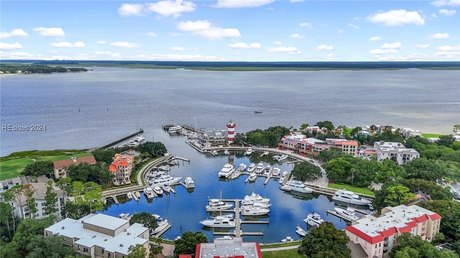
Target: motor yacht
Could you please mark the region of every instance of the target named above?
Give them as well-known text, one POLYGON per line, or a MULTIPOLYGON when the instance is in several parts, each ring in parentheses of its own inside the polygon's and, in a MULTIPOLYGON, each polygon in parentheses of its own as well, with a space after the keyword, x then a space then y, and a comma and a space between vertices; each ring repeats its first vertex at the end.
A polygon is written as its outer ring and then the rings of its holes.
POLYGON ((246 164, 242 163, 241 163, 238 168, 238 170, 242 172, 245 171, 245 170, 247 166, 246 164))
POLYGON ((272 174, 274 176, 279 176, 281 171, 279 168, 275 167, 274 169, 273 167, 272 174))
POLYGON ((193 179, 191 177, 187 177, 184 182, 185 183, 185 187, 188 189, 190 189, 195 187, 193 179))
POLYGON ((241 214, 244 216, 259 216, 268 214, 271 211, 267 208, 263 208, 257 207, 250 205, 252 206, 242 206, 241 209, 241 214))
POLYGON ((164 219, 165 220, 161 219, 160 220, 158 223, 158 227, 153 230, 152 229, 150 235, 155 235, 163 231, 170 226, 170 222, 169 224, 168 220, 164 219))
POLYGON ((265 167, 264 168, 264 164, 261 162, 259 163, 258 163, 255 169, 255 173, 259 174, 263 172, 265 167))
POLYGON ((200 221, 201 224, 207 227, 214 228, 233 228, 235 227, 235 223, 233 219, 230 219, 226 217, 218 216, 218 217, 211 219, 200 221))
POLYGON ((219 177, 222 178, 228 178, 235 170, 234 171, 234 166, 230 164, 225 164, 224 166, 218 174, 219 177))
POLYGON ((248 148, 245 153, 245 155, 249 156, 252 155, 253 151, 252 148, 248 148))
POLYGON ((306 236, 307 232, 299 226, 297 226, 296 229, 296 233, 303 237, 306 236))
POLYGON ((312 189, 308 187, 300 181, 295 180, 291 180, 286 182, 285 186, 287 186, 291 188, 291 191, 299 192, 300 193, 304 193, 309 194, 307 193, 312 193, 313 191, 312 189))
POLYGON ((144 193, 147 197, 148 198, 150 199, 154 197, 155 195, 155 194, 152 188, 150 187, 148 187, 144 189, 144 193))
POLYGON ((318 227, 320 224, 325 222, 321 217, 319 214, 315 213, 311 213, 307 215, 307 216, 303 221, 307 224, 313 227, 318 227))
POLYGON ((345 217, 351 221, 354 221, 359 219, 356 215, 355 210, 349 207, 346 209, 344 209, 336 207, 337 208, 334 208, 337 213, 338 214, 343 216, 344 217, 345 217))
POLYGON ((248 167, 247 170, 249 173, 253 172, 256 168, 256 167, 255 163, 251 163, 248 167))
POLYGON ((251 195, 246 195, 243 200, 248 200, 258 202, 262 202, 266 203, 270 202, 270 199, 268 198, 264 198, 260 196, 260 195, 253 192, 251 195))
POLYGON ((158 195, 162 195, 163 193, 163 191, 161 187, 159 186, 155 186, 153 189, 154 192, 158 195))
POLYGON ((352 191, 342 190, 337 190, 332 198, 333 200, 358 205, 367 205, 371 204, 371 200, 361 197, 353 192, 352 191))

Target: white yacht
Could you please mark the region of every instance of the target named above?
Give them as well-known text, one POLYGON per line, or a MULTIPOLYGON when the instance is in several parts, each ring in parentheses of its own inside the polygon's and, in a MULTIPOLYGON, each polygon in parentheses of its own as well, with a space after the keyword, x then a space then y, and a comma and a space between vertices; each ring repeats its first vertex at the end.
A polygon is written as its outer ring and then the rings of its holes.
POLYGON ((279 168, 275 167, 274 169, 273 167, 272 174, 274 176, 279 176, 281 171, 279 168))
POLYGON ((253 151, 252 148, 248 148, 245 153, 245 155, 249 155, 248 156, 252 155, 253 151))
POLYGON ((263 172, 264 168, 265 168, 263 163, 261 162, 259 163, 258 163, 255 169, 255 173, 259 174, 263 172))
POLYGON ((154 192, 158 195, 162 195, 163 193, 163 191, 161 187, 159 186, 155 186, 153 189, 154 192))
POLYGON ((342 190, 338 190, 332 198, 333 200, 358 205, 367 205, 371 204, 371 201, 368 199, 361 197, 353 192, 352 191, 342 190))
POLYGON ((256 168, 256 167, 255 163, 251 163, 247 169, 247 170, 249 173, 253 172, 256 168))
POLYGON ((135 142, 140 143, 144 141, 145 139, 146 138, 141 135, 137 136, 131 141, 135 142))
POLYGON ((271 204, 264 202, 260 202, 249 200, 242 200, 242 204, 245 206, 252 206, 261 208, 265 208, 266 209, 270 207, 271 205, 271 204))
POLYGON ((312 189, 308 187, 300 181, 295 180, 291 180, 286 182, 285 186, 287 186, 291 188, 291 191, 299 192, 300 193, 304 193, 309 194, 307 193, 312 193, 313 191, 312 189))
POLYGON ((272 168, 270 165, 267 165, 264 170, 263 176, 264 175, 266 177, 268 177, 270 175, 272 168))
POLYGON ((260 195, 253 192, 251 195, 246 195, 243 200, 248 201, 248 200, 258 202, 262 202, 266 203, 270 202, 270 199, 268 198, 264 198, 260 196, 260 195))
POLYGON ((234 166, 230 164, 225 164, 224 166, 218 174, 219 177, 224 178, 228 178, 235 170, 234 171, 234 166))
POLYGON ((303 237, 306 236, 307 232, 302 228, 299 226, 297 226, 296 229, 296 233, 303 237))
POLYGON ((226 203, 218 199, 209 199, 209 202, 207 206, 206 207, 206 211, 221 211, 230 209, 232 206, 232 204, 226 203))
POLYGON ((246 164, 242 163, 241 163, 238 168, 238 170, 242 172, 245 171, 245 170, 247 166, 246 164))
POLYGON ((172 190, 171 186, 167 185, 163 185, 162 188, 164 191, 165 192, 169 193, 173 191, 172 190))
POLYGON ((295 241, 291 238, 293 237, 287 236, 286 238, 281 240, 283 244, 284 243, 289 243, 295 241))
POLYGON ((260 155, 261 157, 269 155, 269 153, 270 152, 266 151, 264 152, 260 155))
POLYGON ((119 216, 119 218, 126 220, 129 220, 130 218, 130 214, 128 213, 120 213, 119 216))
POLYGON ((226 155, 230 155, 230 153, 226 148, 224 151, 225 156, 226 155))
POLYGON ((347 209, 337 208, 338 207, 334 208, 337 213, 338 214, 343 216, 347 218, 351 221, 354 221, 360 219, 356 216, 355 211, 355 210, 349 207, 347 209))
POLYGON ((207 227, 216 228, 233 228, 235 227, 235 223, 234 220, 223 216, 218 216, 218 217, 211 219, 200 221, 200 223, 207 227))
POLYGON ((131 199, 133 198, 133 196, 131 192, 128 192, 127 195, 128 198, 131 199))
POLYGON ((179 177, 172 177, 169 175, 163 175, 153 180, 149 181, 150 182, 152 186, 159 185, 174 185, 178 183, 183 178, 179 177))
POLYGON ((275 159, 279 162, 281 162, 287 159, 288 157, 288 155, 282 155, 280 156, 277 157, 279 158, 275 159))
POLYGON ((152 229, 150 235, 155 235, 161 232, 166 229, 166 228, 170 226, 170 222, 169 224, 168 220, 164 219, 165 220, 160 220, 158 223, 158 227, 153 230, 152 229))
POLYGON ((182 129, 182 127, 178 125, 176 126, 170 127, 168 130, 169 133, 179 133, 182 129))
POLYGON ((241 209, 241 214, 244 216, 259 216, 268 214, 270 211, 270 210, 266 208, 262 208, 253 206, 242 206, 241 209))
POLYGON ((257 178, 257 174, 253 172, 253 173, 250 174, 248 180, 250 182, 255 182, 257 178))
POLYGON ((218 152, 216 150, 212 150, 214 151, 211 151, 211 155, 216 156, 218 155, 218 152))
POLYGON ((184 182, 185 183, 185 187, 188 189, 190 189, 195 187, 193 179, 191 177, 187 177, 184 182))
POLYGON ((303 221, 307 224, 313 227, 316 227, 320 225, 320 224, 325 222, 321 217, 319 214, 315 213, 311 213, 307 215, 307 216, 303 221))
POLYGON ((155 195, 155 194, 152 188, 150 187, 148 187, 144 189, 144 193, 149 199, 154 197, 155 195))
MULTIPOLYGON (((281 190, 289 192, 293 189, 292 188, 286 184, 284 186, 283 184, 280 188, 281 190)), ((282 182, 280 179, 280 183, 282 184, 282 182)), ((284 180, 284 178, 281 179, 284 180)))

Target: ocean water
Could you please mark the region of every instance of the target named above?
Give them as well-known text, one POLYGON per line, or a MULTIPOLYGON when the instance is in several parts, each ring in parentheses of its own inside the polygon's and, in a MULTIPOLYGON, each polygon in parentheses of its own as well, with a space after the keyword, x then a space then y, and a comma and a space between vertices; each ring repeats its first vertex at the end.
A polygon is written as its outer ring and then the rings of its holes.
POLYGON ((17 75, 2 76, 0 89, 1 105, 1 141, 0 154, 3 156, 15 151, 33 149, 86 148, 100 146, 133 132, 138 128, 143 128, 149 137, 163 124, 176 123, 195 125, 200 128, 223 129, 230 118, 236 122, 238 131, 245 131, 257 128, 265 128, 272 125, 298 126, 306 121, 311 124, 323 120, 331 120, 337 125, 358 126, 374 124, 389 124, 420 129, 427 132, 450 133, 453 124, 460 122, 460 73, 456 70, 425 70, 413 69, 391 70, 354 70, 233 72, 223 71, 196 71, 180 69, 161 70, 93 67, 93 71, 84 73, 17 75), (21 132, 4 130, 5 125, 46 125, 46 131, 21 132), (263 114, 254 114, 254 109, 262 110, 263 114))

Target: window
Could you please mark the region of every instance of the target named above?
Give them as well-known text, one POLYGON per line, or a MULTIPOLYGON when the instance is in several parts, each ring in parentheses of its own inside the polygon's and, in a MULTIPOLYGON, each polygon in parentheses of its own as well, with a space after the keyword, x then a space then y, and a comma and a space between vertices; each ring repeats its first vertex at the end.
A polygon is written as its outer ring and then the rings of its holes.
POLYGON ((88 249, 87 248, 83 248, 83 252, 88 252, 88 249))

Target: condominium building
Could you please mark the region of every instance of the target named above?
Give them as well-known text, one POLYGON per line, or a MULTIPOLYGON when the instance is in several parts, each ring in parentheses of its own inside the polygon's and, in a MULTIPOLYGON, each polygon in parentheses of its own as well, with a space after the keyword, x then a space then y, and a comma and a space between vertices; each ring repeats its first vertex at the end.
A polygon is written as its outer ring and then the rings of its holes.
POLYGON ((357 157, 359 153, 359 142, 355 140, 339 139, 326 139, 326 143, 331 146, 347 154, 357 157))
POLYGON ((89 256, 93 258, 122 258, 128 256, 130 247, 140 245, 144 246, 147 252, 145 257, 149 257, 150 250, 149 237, 149 229, 140 224, 136 223, 130 225, 128 220, 121 219, 103 214, 90 214, 78 220, 67 218, 45 229, 44 232, 45 236, 55 235, 63 237, 65 244, 72 246, 75 251, 81 254, 89 256))
POLYGON ((219 239, 215 239, 213 243, 202 243, 197 245, 196 248, 195 258, 206 258, 227 257, 242 258, 247 257, 258 258, 262 258, 261 250, 259 244, 254 242, 243 242, 242 238, 223 238, 219 239))
POLYGON ((96 164, 96 160, 95 160, 94 156, 90 155, 91 156, 79 157, 71 157, 70 159, 54 161, 53 163, 54 169, 54 174, 56 179, 64 177, 65 178, 66 177, 66 173, 68 168, 73 165, 78 165, 83 163, 90 164, 96 164))
POLYGON ((14 210, 14 214, 22 219, 27 218, 42 218, 53 214, 57 219, 61 218, 61 213, 64 206, 65 200, 65 196, 63 196, 63 190, 54 185, 52 187, 52 191, 57 194, 57 199, 55 204, 56 212, 52 214, 47 214, 45 210, 45 205, 46 201, 45 198, 48 185, 47 183, 29 183, 23 185, 26 187, 30 187, 33 192, 33 197, 35 200, 37 211, 32 214, 29 208, 26 204, 27 200, 27 196, 23 193, 17 197, 13 198, 10 202, 14 210))
POLYGON ((417 130, 409 128, 403 128, 401 131, 401 135, 402 133, 403 137, 407 138, 414 137, 421 137, 423 136, 421 131, 419 130, 417 130))
POLYGON ((120 185, 127 184, 131 183, 130 179, 132 171, 134 164, 134 157, 130 155, 124 154, 115 154, 113 161, 109 167, 109 171, 114 175, 113 182, 114 185, 120 185))
POLYGON ((374 148, 377 154, 377 160, 380 161, 386 159, 391 159, 395 161, 400 165, 402 165, 412 160, 420 157, 420 155, 415 149, 407 148, 401 143, 397 142, 385 142, 382 141, 374 143, 374 148))
POLYGON ((346 227, 345 231, 350 241, 361 246, 369 258, 379 257, 377 258, 387 257, 392 248, 397 244, 397 237, 405 233, 409 233, 415 236, 420 236, 423 240, 432 241, 434 237, 439 231, 441 216, 431 211, 415 205, 410 206, 402 205, 394 207, 383 208, 381 217, 376 217, 368 215, 356 221, 350 226, 346 227))

